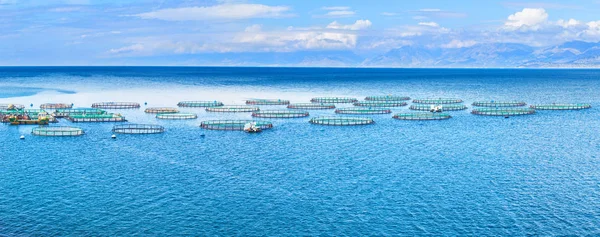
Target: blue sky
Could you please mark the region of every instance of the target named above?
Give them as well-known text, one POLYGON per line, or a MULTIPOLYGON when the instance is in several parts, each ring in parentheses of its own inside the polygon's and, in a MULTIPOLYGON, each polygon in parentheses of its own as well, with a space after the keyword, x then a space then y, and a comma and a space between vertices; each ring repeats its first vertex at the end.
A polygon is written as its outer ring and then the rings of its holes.
POLYGON ((578 1, 452 1, 432 0, 410 1, 353 0, 339 1, 277 1, 273 0, 231 1, 190 0, 186 1, 80 0, 0 0, 0 65, 152 65, 159 64, 178 65, 199 64, 193 58, 202 58, 204 63, 214 60, 214 64, 222 63, 220 55, 261 54, 287 54, 313 52, 350 52, 358 55, 369 56, 384 53, 392 49, 408 45, 431 48, 459 48, 492 43, 519 43, 540 47, 576 40, 595 42, 600 40, 600 0, 578 1))

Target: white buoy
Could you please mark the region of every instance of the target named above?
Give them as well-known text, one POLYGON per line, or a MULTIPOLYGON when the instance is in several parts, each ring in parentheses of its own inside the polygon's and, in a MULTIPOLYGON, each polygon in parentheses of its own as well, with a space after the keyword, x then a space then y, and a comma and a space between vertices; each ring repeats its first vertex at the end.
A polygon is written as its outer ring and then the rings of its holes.
POLYGON ((114 133, 111 137, 112 139, 116 139, 116 135, 114 133))
POLYGON ((21 140, 25 139, 25 137, 26 136, 22 135, 20 137, 21 140))

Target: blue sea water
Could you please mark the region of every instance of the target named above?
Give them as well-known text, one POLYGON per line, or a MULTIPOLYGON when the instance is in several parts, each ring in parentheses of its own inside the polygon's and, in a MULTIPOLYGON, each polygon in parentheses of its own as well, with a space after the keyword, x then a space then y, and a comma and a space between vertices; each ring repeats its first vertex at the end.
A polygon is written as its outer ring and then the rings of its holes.
MULTIPOLYGON (((302 235, 351 236, 370 235, 497 236, 600 235, 600 70, 422 69, 246 68, 170 67, 0 67, 0 103, 39 104, 49 102, 75 103, 75 107, 89 107, 93 102, 108 101, 148 102, 148 107, 171 106, 182 100, 219 100, 229 104, 242 104, 247 98, 280 98, 303 103, 316 96, 348 96, 360 98, 371 95, 404 95, 414 97, 459 97, 468 105, 477 100, 522 100, 530 103, 591 103, 592 109, 577 111, 538 111, 536 115, 506 118, 470 115, 470 110, 451 112, 451 120, 425 122, 393 120, 390 115, 369 116, 376 121, 375 125, 351 127, 329 127, 308 124, 309 118, 271 120, 275 127, 260 134, 203 130, 198 126, 202 120, 225 118, 250 119, 250 113, 232 114, 208 113, 201 109, 181 108, 185 112, 198 113, 199 120, 171 121, 157 120, 142 110, 119 110, 130 122, 159 124, 166 127, 166 133, 155 135, 120 135, 114 140, 110 138, 113 123, 72 123, 61 119, 60 125, 81 126, 86 132, 85 136, 56 138, 30 136, 31 126, 0 125, 0 236, 72 236, 175 235, 224 236, 237 235, 295 236, 302 235), (18 139, 21 134, 27 135, 25 140, 18 139)), ((333 110, 311 111, 311 116, 333 115, 333 110)), ((408 111, 408 107, 394 108, 394 112, 408 111)), ((261 106, 262 110, 284 106, 261 106)))

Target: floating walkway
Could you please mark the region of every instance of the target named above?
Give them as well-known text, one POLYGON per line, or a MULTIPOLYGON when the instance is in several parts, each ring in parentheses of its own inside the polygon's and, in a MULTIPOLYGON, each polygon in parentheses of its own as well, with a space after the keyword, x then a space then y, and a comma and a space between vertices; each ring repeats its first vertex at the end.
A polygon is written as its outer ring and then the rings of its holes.
POLYGON ((355 98, 345 97, 316 97, 311 99, 311 102, 316 103, 353 103, 359 101, 355 98))
POLYGON ((255 112, 261 110, 257 107, 251 106, 238 105, 236 106, 228 106, 214 107, 210 107, 206 108, 207 113, 208 112, 216 112, 227 113, 246 112, 255 112))
POLYGON ((309 113, 305 111, 289 110, 260 110, 262 111, 253 112, 252 115, 253 117, 266 118, 296 118, 305 117, 309 116, 309 113))
POLYGON ((95 108, 73 108, 71 109, 58 109, 53 113, 52 114, 54 117, 59 118, 67 117, 71 115, 76 115, 93 114, 97 115, 102 114, 106 114, 106 111, 104 110, 99 109, 95 108))
POLYGON ((246 104, 249 105, 286 105, 290 104, 290 101, 288 100, 274 99, 249 99, 251 100, 246 100, 246 104))
POLYGON ((400 120, 417 120, 421 121, 428 120, 444 120, 449 119, 452 117, 448 114, 444 113, 439 113, 419 112, 413 112, 411 113, 400 113, 393 116, 393 118, 400 120))
POLYGON ((269 129, 273 127, 272 123, 267 121, 242 120, 210 120, 206 121, 202 121, 200 127, 209 130, 215 130, 238 131, 243 131, 246 124, 251 123, 256 123, 256 127, 260 128, 262 130, 269 129))
POLYGON ((170 107, 150 107, 152 108, 147 108, 143 111, 146 113, 152 113, 157 114, 162 113, 160 114, 171 113, 177 113, 180 111, 176 108, 170 107))
POLYGON ((323 125, 336 126, 345 126, 366 125, 373 124, 374 120, 370 118, 356 117, 314 117, 316 118, 312 118, 309 122, 313 124, 323 125))
POLYGON ((524 115, 528 115, 535 114, 535 110, 530 108, 480 108, 476 109, 473 109, 471 113, 474 114, 478 115, 493 116, 511 116, 524 115))
POLYGON ((335 113, 340 114, 349 114, 362 115, 383 114, 389 114, 393 111, 387 108, 361 108, 351 107, 349 108, 340 108, 335 110, 335 113))
POLYGON ((0 110, 9 110, 24 109, 25 107, 24 105, 20 104, 0 104, 0 110))
POLYGON ((354 106, 367 107, 397 107, 406 106, 407 104, 406 102, 400 101, 361 101, 353 103, 354 106))
POLYGON ((112 132, 122 134, 155 134, 162 133, 165 131, 164 127, 159 125, 141 124, 122 124, 120 125, 115 125, 112 130, 112 132))
POLYGON ((462 99, 454 98, 427 98, 423 99, 415 99, 414 98, 413 103, 424 104, 451 104, 462 103, 463 101, 462 99))
POLYGON ((404 101, 411 100, 411 98, 406 96, 398 96, 389 95, 385 96, 369 96, 365 97, 365 100, 370 101, 404 101))
POLYGON ((139 108, 141 107, 139 103, 131 102, 101 102, 97 103, 93 103, 92 105, 92 108, 110 109, 134 109, 139 108))
POLYGON ((217 101, 182 101, 178 103, 177 106, 182 107, 216 107, 225 105, 221 102, 217 101))
POLYGON ((42 109, 68 109, 72 108, 72 104, 60 103, 44 103, 46 104, 41 104, 40 107, 42 109))
POLYGON ((519 101, 478 101, 476 102, 475 102, 471 105, 478 107, 519 107, 524 106, 527 104, 525 102, 519 101))
POLYGON ((287 106, 287 108, 292 109, 296 109, 313 110, 332 109, 336 108, 337 107, 333 104, 327 103, 328 104, 322 103, 298 103, 294 104, 291 104, 287 106))
POLYGON ((587 109, 591 108, 591 104, 539 104, 535 105, 532 105, 529 107, 538 110, 576 110, 587 109))
POLYGON ((51 136, 55 137, 64 136, 79 136, 84 134, 83 130, 82 129, 77 127, 59 126, 41 126, 32 129, 32 134, 36 136, 51 136))
POLYGON ((126 121, 125 117, 124 117, 119 114, 114 114, 111 113, 107 114, 82 114, 70 115, 66 117, 66 119, 72 122, 124 122, 126 121))
POLYGON ((156 117, 158 119, 173 120, 177 120, 196 119, 198 116, 196 114, 188 113, 163 113, 165 114, 160 113, 162 114, 157 114, 156 117))
MULTIPOLYGON (((468 107, 462 104, 445 104, 447 105, 442 105, 442 111, 453 111, 466 110, 468 107)), ((423 104, 419 104, 415 105, 412 105, 408 108, 412 110, 425 111, 430 111, 431 109, 431 105, 423 104)))

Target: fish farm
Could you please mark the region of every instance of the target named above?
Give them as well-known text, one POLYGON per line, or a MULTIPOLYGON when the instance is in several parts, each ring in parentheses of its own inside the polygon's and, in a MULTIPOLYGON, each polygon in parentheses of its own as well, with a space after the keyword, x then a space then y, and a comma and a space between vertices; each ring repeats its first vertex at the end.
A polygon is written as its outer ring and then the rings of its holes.
POLYGON ((67 117, 71 115, 93 114, 106 114, 106 111, 100 109, 94 108, 73 108, 71 109, 58 109, 53 113, 52 114, 54 117, 59 118, 67 117))
POLYGON ((165 131, 164 127, 159 125, 143 124, 122 124, 120 125, 115 125, 112 130, 112 132, 122 134, 155 134, 162 133, 165 131))
POLYGON ((316 103, 353 103, 359 101, 355 98, 345 97, 316 97, 311 99, 311 102, 316 103))
POLYGON ((236 106, 228 106, 214 107, 210 107, 206 108, 206 111, 209 112, 219 112, 226 113, 245 112, 254 112, 259 111, 259 108, 258 107, 250 106, 238 105, 236 106))
POLYGON ((519 107, 524 106, 527 104, 525 102, 519 101, 478 101, 476 102, 475 102, 471 105, 478 107, 519 107))
POLYGON ((297 103, 295 104, 291 104, 287 106, 287 108, 292 109, 297 109, 314 110, 329 109, 333 109, 337 107, 333 104, 315 103, 297 103))
POLYGON ((530 108, 538 110, 576 110, 587 109, 591 108, 591 104, 540 104, 536 105, 531 105, 530 108))
POLYGON ((101 102, 97 103, 93 103, 92 105, 92 108, 110 109, 134 109, 139 108, 141 107, 139 103, 131 102, 101 102))
POLYGON ((225 105, 221 102, 217 101, 182 101, 178 103, 177 106, 182 107, 216 107, 225 105))
POLYGON ((480 108, 476 109, 473 109, 471 113, 474 114, 478 115, 493 116, 511 116, 524 115, 528 115, 535 114, 535 110, 530 108, 480 108))
POLYGON ((72 104, 60 103, 44 103, 46 104, 41 104, 40 107, 42 109, 68 109, 72 108, 72 104))
POLYGON ((397 107, 406 106, 407 104, 406 102, 400 101, 361 101, 353 103, 354 106, 367 107, 397 107))
POLYGON ((340 108, 335 110, 335 113, 340 114, 355 114, 359 115, 360 114, 366 115, 375 114, 388 114, 392 112, 390 109, 386 108, 361 108, 351 107, 349 108, 340 108))
POLYGON ((254 112, 252 113, 252 117, 266 118, 296 118, 305 117, 309 116, 309 113, 305 111, 285 110, 262 110, 260 111, 254 112))
MULTIPOLYGON (((468 107, 462 104, 448 104, 442 106, 442 111, 455 111, 464 110, 468 108, 468 107)), ((432 110, 431 105, 420 104, 422 105, 412 105, 408 108, 412 110, 424 111, 428 111, 432 110)))
POLYGON ((211 120, 207 121, 203 121, 199 127, 210 130, 215 130, 238 131, 243 131, 246 124, 251 123, 255 123, 257 127, 263 130, 268 129, 273 127, 272 123, 267 121, 240 120, 211 120))
POLYGON ((157 114, 156 117, 157 119, 174 120, 197 119, 195 118, 199 117, 195 114, 189 113, 163 113, 165 114, 160 113, 162 114, 157 114))
POLYGON ((0 104, 0 110, 10 110, 19 109, 23 109, 25 106, 21 104, 0 104))
POLYGON ((156 114, 163 113, 177 113, 180 111, 176 108, 168 107, 150 107, 152 108, 147 108, 143 111, 146 113, 152 113, 156 114))
POLYGON ((444 113, 439 113, 419 112, 414 112, 412 113, 400 113, 393 116, 394 119, 403 120, 417 120, 421 121, 426 120, 444 120, 449 119, 452 117, 448 114, 444 113))
POLYGON ((316 118, 312 118, 309 122, 313 124, 323 125, 334 126, 347 126, 362 125, 366 125, 373 124, 374 120, 370 118, 356 117, 314 117, 316 118))
POLYGON ((66 117, 66 119, 72 122, 124 122, 126 121, 125 117, 124 117, 119 114, 114 114, 111 113, 107 114, 80 114, 70 115, 66 117))
POLYGON ((385 96, 369 96, 365 97, 365 100, 370 101, 404 101, 411 100, 411 98, 406 96, 396 96, 389 95, 385 96))
POLYGON ((415 99, 414 98, 413 103, 426 104, 451 104, 462 103, 463 101, 462 99, 454 98, 428 98, 424 99, 415 99))
POLYGON ((81 128, 65 126, 41 126, 32 129, 32 134, 36 136, 51 136, 55 137, 66 136, 79 136, 84 134, 83 130, 81 128))
POLYGON ((246 100, 246 104, 251 105, 286 105, 290 104, 290 101, 288 100, 274 99, 249 99, 251 100, 246 100))

